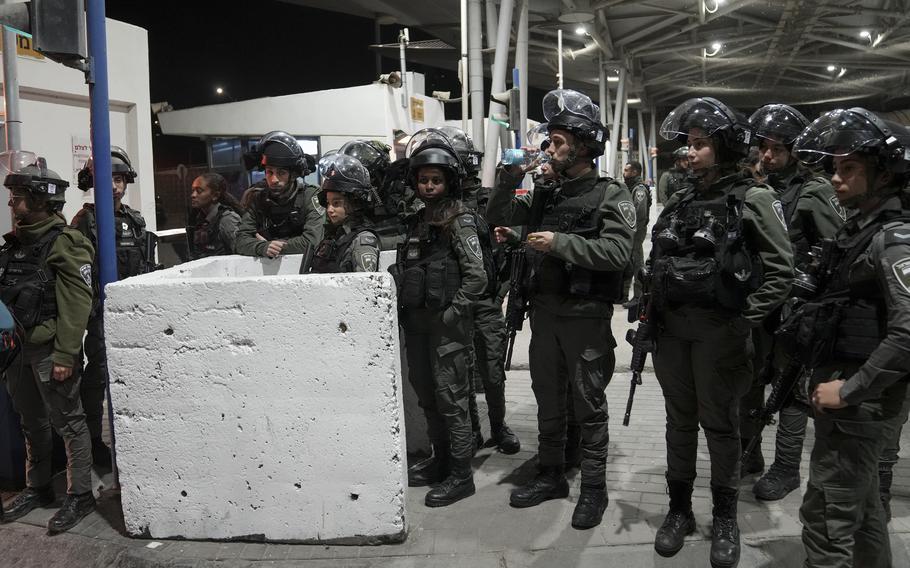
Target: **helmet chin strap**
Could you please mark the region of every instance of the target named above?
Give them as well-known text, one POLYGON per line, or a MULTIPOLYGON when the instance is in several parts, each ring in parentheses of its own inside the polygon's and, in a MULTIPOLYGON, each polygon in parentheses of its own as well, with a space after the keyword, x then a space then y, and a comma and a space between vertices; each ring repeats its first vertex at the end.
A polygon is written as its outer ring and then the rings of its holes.
POLYGON ((551 160, 551 164, 555 172, 560 175, 564 175, 566 171, 575 165, 578 160, 578 153, 575 145, 573 144, 570 148, 567 158, 564 160, 551 160))

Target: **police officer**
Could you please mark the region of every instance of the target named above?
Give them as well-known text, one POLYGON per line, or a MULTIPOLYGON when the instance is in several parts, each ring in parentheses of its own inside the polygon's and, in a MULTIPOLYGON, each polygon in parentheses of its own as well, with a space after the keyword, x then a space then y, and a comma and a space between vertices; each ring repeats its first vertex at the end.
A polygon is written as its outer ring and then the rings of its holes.
MULTIPOLYGON (((121 203, 129 184, 134 183, 138 174, 132 167, 129 157, 122 148, 111 146, 115 240, 115 248, 117 256, 117 275, 120 280, 146 272, 154 267, 154 251, 150 249, 145 220, 139 211, 121 203)), ((89 320, 84 347, 85 356, 87 360, 81 381, 82 404, 92 443, 93 463, 100 467, 111 467, 111 452, 102 439, 103 407, 108 377, 106 351, 104 337, 103 313, 100 302, 96 301, 89 320)), ((97 226, 94 204, 86 203, 69 224, 89 239, 97 252, 97 226)), ((93 166, 90 159, 77 175, 77 187, 84 192, 94 187, 93 166)), ((97 291, 99 287, 96 272, 94 286, 97 291)))
POLYGON ((20 415, 26 442, 26 489, 5 506, 4 523, 20 518, 37 507, 47 507, 55 502, 52 480, 52 427, 65 441, 67 457, 67 495, 62 506, 47 523, 48 534, 55 534, 70 529, 94 509, 95 503, 91 488, 91 441, 80 399, 80 350, 92 302, 92 261, 94 253, 91 242, 77 231, 68 228, 60 212, 65 202, 64 192, 69 184, 32 154, 25 152, 9 152, 1 158, 10 172, 3 184, 10 190, 10 205, 15 222, 14 231, 5 236, 6 243, 0 250, 0 296, 25 332, 24 344, 5 372, 6 385, 16 410, 20 415))
MULTIPOLYGON (((514 454, 520 451, 520 440, 505 422, 505 375, 504 364, 508 339, 502 305, 507 289, 507 279, 499 278, 486 291, 484 297, 475 303, 473 311, 473 375, 471 383, 483 392, 487 405, 492 441, 503 454, 514 454)), ((448 125, 438 129, 448 137, 463 163, 465 174, 463 193, 465 206, 484 219, 490 190, 482 186, 479 175, 482 153, 475 150, 472 140, 460 129, 448 125)), ((476 446, 481 447, 483 443, 475 396, 472 392, 471 403, 472 426, 476 446)), ((491 251, 498 277, 503 275, 501 268, 505 263, 503 251, 498 248, 491 251)), ((492 228, 483 220, 477 229, 487 231, 481 237, 493 244, 492 228)))
POLYGON ((315 165, 313 158, 305 154, 295 138, 283 131, 273 131, 262 137, 254 150, 244 155, 244 162, 247 169, 258 168, 264 170, 266 187, 251 196, 249 206, 241 219, 235 242, 235 252, 242 255, 274 258, 279 255, 304 253, 307 247, 315 246, 323 237, 324 209, 318 202, 318 188, 305 183, 303 178, 315 165))
POLYGON ((483 296, 488 280, 475 216, 464 208, 460 200, 463 171, 461 162, 447 137, 436 131, 424 130, 414 134, 405 152, 410 162, 410 182, 425 206, 417 215, 412 216, 404 244, 399 249, 394 272, 399 288, 400 318, 405 334, 409 376, 427 420, 429 437, 434 449, 433 466, 424 471, 423 480, 408 480, 411 485, 438 483, 426 495, 425 504, 430 507, 446 506, 475 493, 470 460, 473 454, 471 425, 468 410, 471 316, 473 304, 483 296))
MULTIPOLYGON (((786 222, 793 251, 795 268, 805 274, 812 260, 810 253, 813 246, 819 246, 823 240, 832 238, 845 219, 847 213, 839 203, 829 182, 800 166, 792 153, 793 141, 809 125, 809 121, 797 110, 785 104, 768 104, 756 110, 750 118, 750 124, 759 144, 760 170, 768 185, 774 189, 780 202, 780 213, 786 222)), ((792 399, 780 412, 777 431, 775 459, 768 471, 752 488, 756 497, 763 500, 779 500, 800 485, 799 466, 807 419, 805 402, 792 399)), ((759 379, 765 364, 783 366, 790 358, 780 346, 771 353, 773 343, 769 331, 774 329, 780 321, 779 313, 773 312, 766 324, 753 329, 755 382, 741 402, 741 438, 743 449, 748 446, 761 426, 748 415, 760 412, 764 401, 765 383, 759 379)), ((744 465, 745 473, 756 473, 762 471, 764 464, 759 437, 754 450, 744 465)))
POLYGON ((741 446, 739 436, 739 402, 752 382, 752 344, 750 334, 787 296, 793 275, 792 253, 783 219, 775 212, 780 206, 774 192, 737 168, 737 161, 747 153, 753 135, 745 116, 714 98, 691 98, 672 110, 659 129, 665 139, 686 142, 695 185, 671 196, 653 228, 651 311, 658 326, 654 356, 655 373, 664 393, 667 416, 666 431, 670 509, 655 538, 655 550, 662 556, 674 556, 683 545, 684 536, 696 529, 690 501, 696 468, 699 424, 705 432, 711 464, 711 488, 713 500, 713 531, 710 561, 713 568, 737 566, 740 554, 739 531, 736 517, 741 446))
POLYGON ((657 196, 659 204, 666 204, 669 197, 684 187, 687 181, 688 159, 688 148, 685 146, 675 149, 672 155, 674 162, 673 166, 662 174, 658 182, 657 196))
POLYGON ((575 415, 582 428, 581 492, 570 523, 580 530, 599 525, 608 502, 605 467, 608 447, 608 413, 605 389, 613 373, 615 343, 610 326, 614 303, 621 297, 623 271, 631 256, 632 240, 636 224, 635 209, 627 188, 611 179, 598 177, 593 161, 603 153, 608 132, 598 119, 598 110, 589 97, 576 91, 558 89, 547 93, 542 104, 551 140, 546 151, 559 178, 555 191, 516 196, 513 192, 525 174, 521 167, 500 168, 498 185, 493 190, 486 210, 491 223, 502 226, 528 224, 534 198, 546 199, 542 223, 527 236, 527 263, 532 267, 529 284, 531 337, 530 364, 532 386, 538 406, 539 450, 539 472, 531 482, 512 491, 509 503, 515 507, 532 507, 546 500, 567 497, 570 490, 564 473, 567 420, 566 389, 571 390, 575 415))
POLYGON ((383 250, 394 250, 399 241, 402 230, 399 218, 399 203, 403 197, 402 180, 390 174, 392 169, 389 153, 391 149, 388 145, 376 140, 354 140, 344 144, 337 152, 355 158, 366 168, 377 197, 372 204, 372 209, 369 214, 373 224, 373 230, 379 235, 383 250))
POLYGON ((240 219, 240 215, 243 211, 237 201, 227 190, 227 181, 218 173, 207 173, 199 176, 193 181, 191 189, 191 212, 188 226, 191 259, 233 254, 236 234, 240 219))
POLYGON ((650 188, 642 180, 642 165, 638 162, 630 162, 625 164, 623 171, 624 181, 632 196, 632 200, 636 210, 636 229, 633 242, 632 257, 632 263, 627 269, 623 284, 623 299, 628 300, 628 295, 634 278, 633 298, 622 305, 627 309, 637 304, 641 296, 641 284, 639 272, 644 263, 643 252, 643 243, 647 235, 651 202, 650 188))
POLYGON ((910 130, 859 107, 832 111, 816 119, 795 141, 795 155, 805 162, 822 164, 834 174, 831 181, 840 203, 852 213, 839 231, 830 257, 823 259, 819 295, 797 311, 796 344, 810 374, 808 391, 814 411, 816 439, 811 458, 809 481, 800 512, 808 566, 840 567, 845 566, 891 567, 890 544, 878 486, 878 462, 891 419, 899 416, 906 397, 910 367, 910 216, 906 195, 901 195, 910 167, 910 130))
POLYGON ((322 180, 319 202, 326 210, 327 223, 324 240, 316 247, 312 271, 317 273, 362 272, 378 271, 380 251, 379 235, 373 230, 371 215, 379 199, 371 183, 368 171, 358 160, 346 154, 335 154, 324 158, 318 163, 322 180))

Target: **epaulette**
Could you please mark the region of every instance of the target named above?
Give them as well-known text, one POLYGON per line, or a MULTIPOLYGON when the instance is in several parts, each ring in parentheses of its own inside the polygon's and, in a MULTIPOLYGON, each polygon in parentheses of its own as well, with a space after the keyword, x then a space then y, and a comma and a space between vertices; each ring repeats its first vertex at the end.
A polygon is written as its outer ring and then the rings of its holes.
POLYGON ((469 213, 466 213, 459 216, 457 220, 460 228, 468 227, 475 228, 476 226, 476 221, 473 214, 469 213))

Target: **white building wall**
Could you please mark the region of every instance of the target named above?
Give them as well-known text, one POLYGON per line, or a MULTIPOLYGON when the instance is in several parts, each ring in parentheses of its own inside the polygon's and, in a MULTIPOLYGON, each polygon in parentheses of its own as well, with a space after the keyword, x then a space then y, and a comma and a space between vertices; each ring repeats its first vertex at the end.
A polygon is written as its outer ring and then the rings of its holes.
MULTIPOLYGON (((90 140, 88 87, 83 73, 46 59, 41 60, 28 57, 18 57, 23 149, 33 151, 46 158, 50 168, 71 182, 64 214, 69 220, 81 208, 83 203, 92 200, 92 191, 84 194, 76 188, 72 145, 74 137, 90 140)), ((150 228, 155 229, 154 197, 147 30, 107 18, 107 27, 111 133, 111 142, 127 151, 139 176, 136 183, 130 186, 124 201, 143 212, 150 228)), ((8 213, 0 214, 0 231, 7 232, 12 225, 8 213)))

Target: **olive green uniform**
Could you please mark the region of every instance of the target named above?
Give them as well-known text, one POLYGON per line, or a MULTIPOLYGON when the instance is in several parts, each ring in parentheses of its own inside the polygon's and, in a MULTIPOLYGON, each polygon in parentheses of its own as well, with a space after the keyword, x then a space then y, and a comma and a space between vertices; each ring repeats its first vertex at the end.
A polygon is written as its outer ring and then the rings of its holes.
POLYGON ((380 251, 380 238, 368 225, 361 222, 356 225, 350 220, 346 220, 339 226, 326 225, 325 237, 317 246, 313 262, 312 271, 316 273, 364 272, 373 272, 378 271, 380 251))
MULTIPOLYGON (((538 457, 541 467, 560 467, 564 465, 567 421, 567 390, 571 391, 575 415, 582 428, 582 485, 603 488, 606 482, 605 467, 608 449, 608 411, 605 389, 612 376, 615 360, 613 351, 616 345, 610 326, 614 303, 621 295, 622 273, 630 259, 636 220, 630 194, 624 186, 608 178, 599 178, 594 169, 576 178, 563 180, 548 200, 544 221, 538 230, 555 232, 550 251, 545 254, 526 249, 531 270, 530 292, 530 366, 532 386, 538 406, 539 447, 538 457)), ((488 220, 495 225, 523 225, 528 223, 533 193, 515 197, 514 191, 520 180, 501 170, 496 188, 492 191, 487 208, 488 220)))
POLYGON ((640 177, 636 177, 625 181, 632 195, 632 200, 636 210, 636 226, 633 243, 632 254, 632 261, 627 269, 623 285, 623 300, 628 299, 630 288, 632 288, 634 299, 641 298, 642 284, 639 277, 639 271, 644 264, 643 249, 643 244, 648 234, 649 216, 651 204, 650 188, 642 182, 640 177), (631 287, 634 279, 634 288, 631 287))
POLYGON ((445 226, 431 225, 425 220, 431 209, 429 205, 410 227, 406 241, 399 249, 397 262, 393 270, 398 284, 401 323, 405 334, 409 379, 415 390, 427 421, 429 439, 441 456, 451 459, 451 466, 469 470, 473 454, 471 424, 468 412, 470 351, 472 306, 483 295, 487 280, 474 214, 463 213, 445 226))
POLYGON ((240 215, 230 207, 221 203, 214 203, 205 214, 194 210, 195 220, 191 218, 191 223, 189 241, 191 245, 191 259, 196 259, 213 256, 234 254, 236 233, 240 222, 240 215))
MULTIPOLYGON (((781 211, 788 224, 788 233, 794 253, 794 265, 797 269, 806 270, 811 260, 809 254, 811 247, 819 245, 823 239, 832 239, 846 218, 846 212, 837 200, 833 187, 827 180, 797 168, 796 162, 782 171, 769 175, 766 183, 774 189, 781 203, 781 211)), ((750 412, 760 411, 764 403, 765 384, 759 378, 762 368, 768 361, 773 342, 768 330, 776 328, 779 321, 779 313, 774 311, 766 325, 753 329, 755 349, 754 369, 755 381, 741 402, 741 435, 744 441, 758 435, 760 424, 749 417, 750 412)), ((777 432, 777 443, 781 465, 798 470, 807 420, 807 416, 803 407, 790 403, 780 412, 780 427, 777 432)), ((775 361, 782 365, 788 357, 775 353, 775 361)))
POLYGON ((280 253, 283 255, 304 253, 308 246, 314 246, 322 240, 325 210, 318 202, 318 188, 306 184, 299 177, 287 191, 278 198, 274 197, 268 189, 259 190, 252 199, 249 207, 241 218, 237 231, 235 242, 235 253, 243 255, 264 257, 271 240, 285 240, 286 244, 280 253))
POLYGON ((670 197, 686 185, 686 171, 678 169, 675 166, 664 172, 663 172, 658 182, 657 195, 658 203, 665 205, 670 197))
POLYGON ((888 421, 900 415, 905 400, 910 374, 910 255, 910 212, 902 206, 898 197, 892 196, 866 215, 854 214, 839 232, 823 293, 799 310, 796 343, 806 367, 813 369, 808 392, 812 392, 817 384, 839 377, 845 381, 839 393, 847 408, 814 413, 816 437, 811 459, 809 481, 800 512, 808 565, 828 568, 891 566, 891 552, 884 511, 879 496, 878 461, 888 430, 888 421))
POLYGON ((720 491, 735 491, 739 482, 739 401, 752 382, 752 345, 750 334, 787 296, 793 275, 792 253, 784 222, 774 211, 779 204, 773 191, 740 173, 723 177, 704 190, 689 189, 671 195, 653 231, 657 237, 674 218, 683 222, 680 247, 674 252, 663 251, 656 237, 651 259, 653 300, 659 319, 654 357, 655 371, 664 394, 667 416, 667 479, 691 484, 695 480, 699 424, 705 431, 711 463, 711 486, 720 491), (704 215, 710 212, 723 221, 724 228, 718 232, 718 252, 703 253, 693 252, 693 234, 703 226, 704 215), (730 196, 736 200, 731 213, 730 196))
POLYGON ((5 236, 6 242, 0 263, 4 270, 0 285, 3 300, 22 322, 24 313, 17 312, 16 303, 25 297, 15 292, 16 277, 11 270, 18 251, 36 244, 50 231, 62 230, 50 245, 46 257, 46 267, 53 281, 53 300, 45 298, 40 304, 46 309, 51 301, 57 303, 53 314, 47 313, 36 318, 37 324, 29 325, 26 321, 26 339, 22 350, 11 363, 5 374, 6 385, 16 410, 20 415, 27 448, 26 477, 28 487, 38 489, 51 483, 52 426, 65 441, 68 460, 68 493, 78 495, 91 492, 91 443, 80 398, 79 359, 83 336, 92 306, 92 264, 94 252, 91 242, 77 231, 69 229, 61 217, 54 215, 46 220, 17 228, 15 232, 5 236), (53 380, 52 371, 54 364, 74 369, 72 376, 64 381, 53 380))

